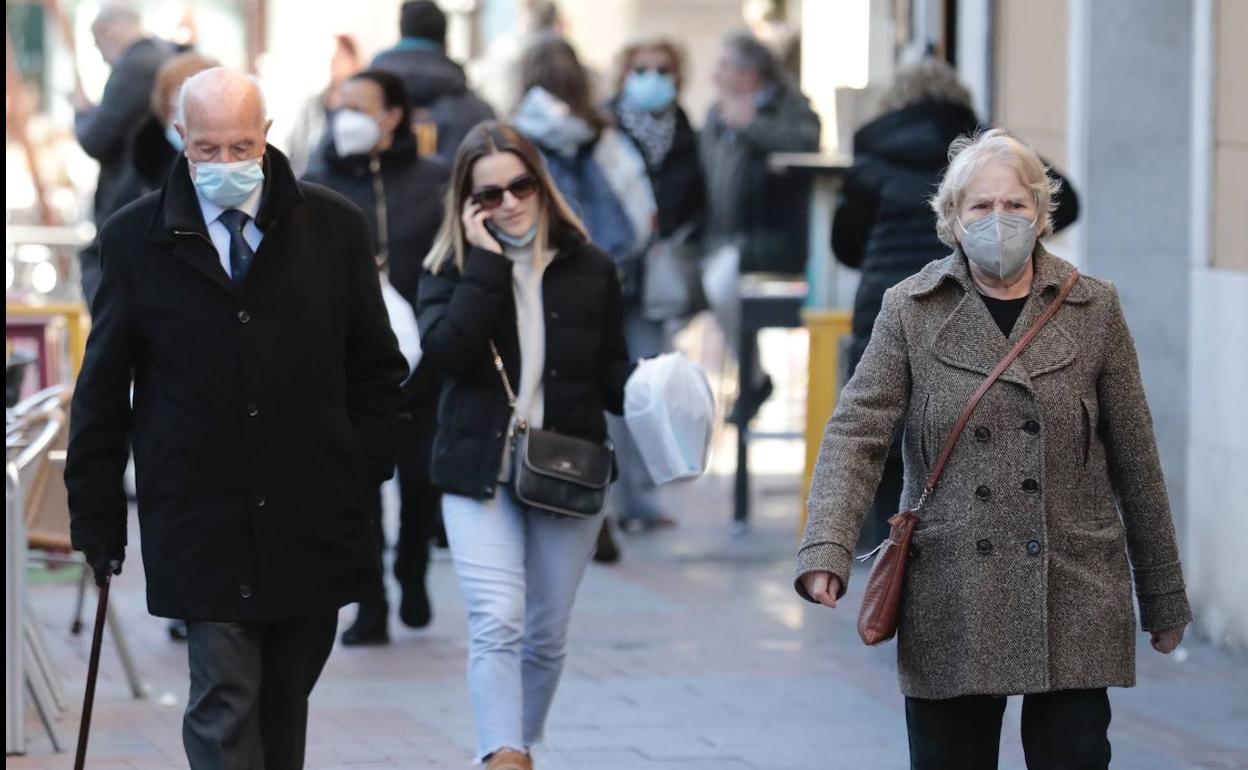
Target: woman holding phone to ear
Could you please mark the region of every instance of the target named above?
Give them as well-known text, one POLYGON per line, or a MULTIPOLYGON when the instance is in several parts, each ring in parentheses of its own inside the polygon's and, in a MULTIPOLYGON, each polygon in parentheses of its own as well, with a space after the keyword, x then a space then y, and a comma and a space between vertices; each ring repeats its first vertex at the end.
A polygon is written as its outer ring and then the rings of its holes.
POLYGON ((528 751, 541 737, 566 654, 567 628, 575 595, 598 536, 600 518, 568 518, 541 512, 518 501, 511 488, 511 446, 518 418, 535 428, 604 444, 608 438, 604 412, 622 413, 624 385, 632 371, 623 334, 623 309, 616 269, 610 257, 588 241, 585 227, 556 189, 536 147, 509 125, 493 121, 480 124, 465 137, 455 161, 442 229, 428 257, 420 286, 418 317, 425 360, 436 364, 444 374, 431 478, 445 492, 443 510, 449 544, 468 609, 470 642, 468 676, 478 735, 478 758, 492 770, 529 770, 533 763, 528 751), (514 410, 495 364, 490 345, 496 346, 507 380, 516 386, 514 410))

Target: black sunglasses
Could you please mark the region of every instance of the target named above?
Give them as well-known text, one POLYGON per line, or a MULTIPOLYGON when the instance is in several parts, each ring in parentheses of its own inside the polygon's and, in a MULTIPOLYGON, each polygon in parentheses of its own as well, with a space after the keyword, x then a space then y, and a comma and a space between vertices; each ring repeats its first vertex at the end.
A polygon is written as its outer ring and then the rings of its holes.
POLYGON ((525 175, 513 180, 505 187, 487 187, 471 195, 472 201, 484 210, 489 211, 497 208, 502 205, 505 193, 509 192, 518 200, 524 200, 537 193, 539 184, 537 178, 531 175, 525 175))

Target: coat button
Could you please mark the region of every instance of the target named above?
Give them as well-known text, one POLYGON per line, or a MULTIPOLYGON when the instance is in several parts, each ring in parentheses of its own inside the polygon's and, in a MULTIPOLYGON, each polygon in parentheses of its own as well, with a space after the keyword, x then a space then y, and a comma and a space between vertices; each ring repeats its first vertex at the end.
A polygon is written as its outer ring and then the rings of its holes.
POLYGON ((247 311, 243 310, 237 314, 238 321, 243 324, 248 324, 252 320, 250 315, 247 311))
POLYGON ((249 417, 257 417, 259 413, 259 407, 253 402, 248 402, 244 407, 244 413, 249 417))
POLYGON ((993 547, 992 542, 988 539, 980 539, 976 544, 976 550, 981 554, 987 555, 992 552, 993 547))
POLYGON ((253 500, 254 504, 258 508, 263 508, 267 503, 266 498, 262 495, 255 495, 253 500))
POLYGON ((1040 424, 1034 420, 1029 420, 1023 425, 1023 430, 1030 435, 1036 435, 1040 432, 1041 428, 1040 424))
POLYGON ((549 377, 552 379, 557 379, 559 375, 559 370, 554 368, 549 369, 549 377))
POLYGON ((981 500, 986 500, 990 498, 991 494, 991 490, 987 486, 981 485, 975 491, 975 496, 981 500))
POLYGON ((249 585, 244 583, 245 584, 240 584, 239 591, 240 596, 245 599, 250 598, 252 594, 251 589, 249 585))
POLYGON ((981 442, 986 442, 990 440, 991 436, 991 432, 989 428, 985 426, 980 426, 975 429, 975 438, 981 442))
POLYGON ((560 317, 558 312, 552 310, 549 314, 549 319, 558 321, 560 317))
POLYGON ((1039 485, 1037 481, 1031 478, 1023 480, 1021 487, 1025 492, 1032 493, 1038 491, 1039 485))
POLYGON ((1040 543, 1035 540, 1031 540, 1026 545, 1026 550, 1029 555, 1036 556, 1040 554, 1042 549, 1040 543))

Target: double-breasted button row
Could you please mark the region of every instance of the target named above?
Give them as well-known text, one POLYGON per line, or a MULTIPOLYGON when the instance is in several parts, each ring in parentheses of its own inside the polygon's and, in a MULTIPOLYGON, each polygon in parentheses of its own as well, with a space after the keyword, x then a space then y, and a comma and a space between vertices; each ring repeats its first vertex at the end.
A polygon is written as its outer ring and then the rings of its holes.
POLYGON ((986 426, 981 426, 976 427, 974 434, 977 441, 986 442, 991 439, 991 430, 986 426))
POLYGON ((1041 427, 1039 423, 1033 419, 1025 422, 1023 426, 1023 431, 1033 436, 1040 433, 1041 427))
MULTIPOLYGON (((987 538, 982 538, 977 541, 975 545, 977 552, 982 555, 988 555, 992 553, 994 548, 993 542, 987 538)), ((1036 540, 1031 540, 1026 543, 1024 547, 1027 553, 1032 556, 1038 556, 1042 550, 1041 544, 1036 540)))
POLYGON ((239 594, 241 598, 247 599, 252 596, 252 590, 250 586, 246 583, 242 583, 239 587, 239 594))
POLYGON ((252 317, 248 311, 244 310, 240 310, 237 315, 237 318, 240 323, 245 325, 251 323, 252 317))
POLYGON ((258 416, 260 412, 258 405, 253 402, 247 402, 244 406, 243 410, 246 417, 254 418, 258 416))
POLYGON ((988 500, 991 496, 991 489, 985 485, 980 485, 975 491, 975 496, 981 500, 988 500))
POLYGON ((1039 483, 1034 479, 1029 478, 1022 481, 1021 487, 1025 492, 1034 493, 1039 490, 1039 483))

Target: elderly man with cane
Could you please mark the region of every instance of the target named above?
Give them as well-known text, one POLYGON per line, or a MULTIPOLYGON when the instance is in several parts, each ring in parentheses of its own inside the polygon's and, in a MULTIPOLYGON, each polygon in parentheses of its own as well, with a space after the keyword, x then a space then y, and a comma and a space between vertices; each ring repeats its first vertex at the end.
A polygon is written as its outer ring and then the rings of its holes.
POLYGON ((187 146, 164 187, 115 213, 101 231, 102 280, 93 308, 94 325, 73 402, 67 475, 74 547, 84 551, 100 582, 120 570, 127 541, 127 504, 121 481, 129 442, 133 442, 148 605, 152 614, 188 620, 190 691, 182 733, 191 768, 302 768, 309 696, 333 645, 338 610, 374 581, 378 560, 367 510, 378 484, 392 473, 407 367, 389 328, 363 215, 335 193, 296 181, 284 156, 264 141, 269 127, 262 95, 250 77, 216 67, 189 78, 179 97, 176 125, 187 146))

